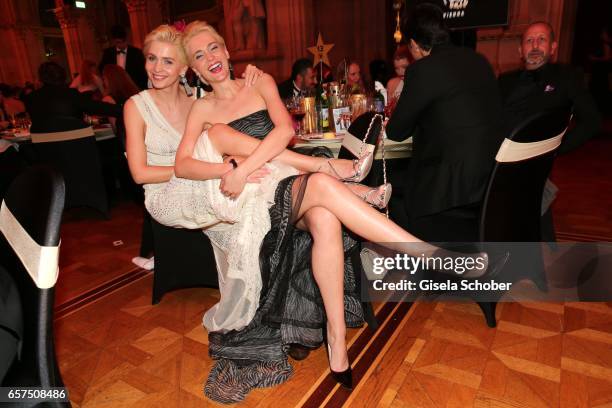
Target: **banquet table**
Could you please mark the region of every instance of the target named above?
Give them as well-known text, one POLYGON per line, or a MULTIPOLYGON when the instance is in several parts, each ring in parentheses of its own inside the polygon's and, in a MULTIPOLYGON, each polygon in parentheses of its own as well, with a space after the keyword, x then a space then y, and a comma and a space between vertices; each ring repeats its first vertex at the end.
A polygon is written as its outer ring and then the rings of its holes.
MULTIPOLYGON (((342 145, 341 136, 338 136, 334 139, 313 138, 313 135, 306 135, 303 137, 295 137, 291 147, 296 149, 303 148, 310 148, 320 146, 326 147, 337 157, 342 145)), ((384 140, 385 148, 385 158, 390 160, 395 159, 401 159, 410 158, 412 153, 412 138, 410 137, 405 140, 398 142, 387 139, 384 140)), ((382 151, 381 144, 380 142, 375 152, 375 160, 382 160, 382 151)))
MULTIPOLYGON (((27 143, 31 142, 31 134, 27 131, 23 132, 15 133, 11 131, 4 131, 0 133, 0 137, 5 140, 10 142, 19 143, 27 143)), ((102 126, 98 126, 93 128, 96 140, 98 142, 110 139, 117 137, 116 136, 111 126, 104 125, 102 126)))

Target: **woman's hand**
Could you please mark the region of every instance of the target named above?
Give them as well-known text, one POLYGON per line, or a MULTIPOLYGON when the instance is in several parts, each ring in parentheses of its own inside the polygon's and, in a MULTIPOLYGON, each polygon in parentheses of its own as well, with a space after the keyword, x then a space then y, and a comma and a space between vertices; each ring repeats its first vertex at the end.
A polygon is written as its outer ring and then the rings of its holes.
MULTIPOLYGON (((261 183, 262 179, 270 174, 270 170, 264 166, 254 171, 245 177, 241 171, 235 168, 221 176, 221 180, 220 189, 223 194, 232 198, 237 198, 243 190, 246 183, 261 183)), ((224 160, 226 163, 233 159, 237 162, 242 161, 244 158, 240 156, 227 156, 224 160)))
POLYGON ((244 188, 247 181, 247 175, 244 175, 238 168, 234 168, 221 176, 220 190, 222 194, 232 199, 236 199, 240 195, 244 188))
MULTIPOLYGON (((266 166, 262 166, 262 167, 249 174, 247 178, 247 183, 260 183, 263 178, 270 174, 270 170, 266 166)), ((239 164, 243 162, 247 158, 244 156, 237 156, 231 155, 229 156, 225 156, 223 160, 225 164, 226 163, 230 163, 232 159, 239 164)))
POLYGON ((242 78, 245 79, 245 86, 249 87, 255 84, 259 78, 261 78, 264 73, 264 72, 255 66, 250 64, 248 64, 245 70, 242 74, 242 78))

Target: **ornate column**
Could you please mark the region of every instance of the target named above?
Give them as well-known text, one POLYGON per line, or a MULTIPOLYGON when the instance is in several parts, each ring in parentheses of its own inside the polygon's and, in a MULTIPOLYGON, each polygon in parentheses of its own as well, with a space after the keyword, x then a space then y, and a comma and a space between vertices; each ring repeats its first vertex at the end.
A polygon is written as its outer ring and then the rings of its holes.
POLYGON ((132 34, 132 42, 134 46, 142 48, 145 37, 150 30, 148 17, 147 14, 147 0, 123 0, 127 7, 129 15, 132 34))
POLYGON ((12 83, 22 83, 26 81, 31 81, 36 78, 35 71, 28 52, 32 44, 28 44, 29 36, 31 29, 29 22, 22 20, 19 16, 24 14, 18 8, 21 4, 10 2, 2 2, 0 5, 0 35, 3 39, 3 45, 0 49, 0 60, 11 62, 3 65, 0 69, 0 78, 3 82, 12 83))
POLYGON ((72 6, 62 4, 54 10, 62 31, 64 39, 70 71, 70 73, 79 72, 82 60, 82 49, 79 39, 78 24, 78 17, 76 12, 72 6))
POLYGON ((35 71, 32 66, 28 53, 28 48, 27 35, 29 30, 23 27, 23 25, 18 22, 17 24, 17 28, 14 29, 14 33, 16 41, 15 42, 17 46, 16 48, 17 60, 19 61, 21 81, 23 82, 30 81, 36 77, 35 71))

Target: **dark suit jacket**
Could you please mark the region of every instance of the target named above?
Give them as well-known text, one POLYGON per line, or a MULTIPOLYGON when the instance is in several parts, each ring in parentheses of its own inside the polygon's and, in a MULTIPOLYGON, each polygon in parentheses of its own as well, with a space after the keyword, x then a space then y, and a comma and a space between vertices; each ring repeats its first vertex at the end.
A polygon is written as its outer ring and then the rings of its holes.
POLYGON ((582 73, 573 67, 555 64, 547 64, 534 71, 519 70, 503 74, 498 80, 503 102, 504 120, 505 129, 509 132, 528 117, 536 113, 565 107, 572 108, 575 126, 569 129, 564 138, 559 150, 560 153, 565 153, 578 147, 594 135, 599 130, 601 123, 601 117, 594 101, 584 85, 582 73))
POLYGON ((294 86, 293 81, 291 78, 279 84, 278 85, 278 89, 281 99, 286 99, 290 98, 294 96, 294 86))
POLYGON ((122 115, 122 106, 94 101, 88 95, 80 93, 75 89, 62 86, 45 85, 27 96, 25 100, 26 109, 30 115, 32 123, 31 132, 36 133, 56 132, 80 129, 88 126, 83 119, 84 113, 118 117, 122 115))
MULTIPOLYGON (((147 89, 147 75, 145 69, 145 60, 142 51, 138 48, 128 45, 125 69, 137 86, 142 90, 147 89)), ((102 73, 105 65, 110 64, 116 64, 116 59, 117 55, 116 48, 115 46, 104 49, 103 56, 99 66, 100 73, 102 73)))
POLYGON ((490 65, 484 57, 469 49, 450 46, 433 47, 431 55, 411 64, 406 71, 403 90, 395 110, 386 128, 388 138, 399 141, 413 135, 413 150, 410 172, 403 187, 406 213, 410 219, 439 213, 456 208, 477 206, 483 199, 485 190, 494 162, 494 158, 502 139, 498 126, 501 118, 501 105, 496 79, 490 65))

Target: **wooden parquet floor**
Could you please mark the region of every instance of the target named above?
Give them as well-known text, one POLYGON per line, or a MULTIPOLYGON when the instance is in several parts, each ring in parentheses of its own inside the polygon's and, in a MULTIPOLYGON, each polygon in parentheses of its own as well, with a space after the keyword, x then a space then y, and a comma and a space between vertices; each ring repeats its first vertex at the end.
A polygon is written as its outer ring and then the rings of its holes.
POLYGON ((143 207, 130 202, 122 202, 112 208, 110 220, 103 219, 101 215, 89 209, 72 209, 66 212, 61 230, 62 243, 61 241, 60 273, 56 288, 56 304, 60 305, 86 292, 94 289, 137 268, 130 260, 138 254, 140 246, 143 207))
POLYGON ((612 128, 611 133, 608 137, 595 138, 579 149, 556 159, 550 179, 559 187, 558 195, 553 205, 555 227, 560 239, 572 241, 612 241, 612 128))
MULTIPOLYGON (((288 382, 276 388, 254 390, 241 405, 248 407, 499 407, 612 407, 612 303, 504 303, 497 307, 498 328, 488 329, 478 307, 472 303, 418 302, 413 305, 405 303, 375 305, 382 326, 374 335, 366 328, 349 331, 349 353, 352 358, 356 388, 350 393, 334 385, 329 376, 325 351, 321 348, 304 361, 294 363, 295 374, 288 382)), ((144 272, 126 284, 82 305, 80 309, 59 314, 55 324, 56 346, 60 368, 74 407, 187 407, 217 406, 203 396, 203 385, 212 363, 208 356, 207 335, 201 324, 202 313, 218 300, 219 292, 209 289, 189 289, 169 293, 156 307, 150 304, 151 274, 144 272)), ((140 210, 137 206, 120 205, 110 221, 69 220, 64 224, 58 305, 134 269, 129 260, 137 253, 140 230, 140 210), (115 239, 123 240, 124 246, 111 246, 115 239)), ((558 159, 552 176, 561 190, 554 209, 557 231, 563 240, 612 241, 611 137, 590 141, 582 150, 558 159)))
MULTIPOLYGON (((498 328, 490 329, 486 325, 476 304, 439 302, 435 303, 417 303, 408 310, 408 304, 393 304, 388 308, 393 309, 375 336, 367 329, 351 330, 348 336, 357 387, 351 394, 333 385, 328 376, 326 356, 322 347, 304 361, 295 363, 295 375, 290 381, 276 388, 254 390, 241 405, 249 407, 338 406, 371 407, 602 407, 612 405, 612 305, 599 303, 554 304, 503 303, 498 310, 498 328)), ((217 302, 218 292, 208 289, 190 289, 171 293, 157 306, 151 306, 149 294, 151 281, 150 275, 56 322, 57 353, 61 371, 74 406, 93 407, 158 407, 217 406, 203 396, 203 385, 212 363, 207 354, 207 335, 201 324, 202 311, 217 302)))

